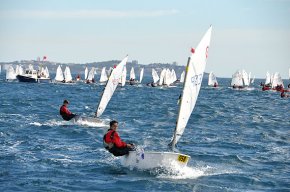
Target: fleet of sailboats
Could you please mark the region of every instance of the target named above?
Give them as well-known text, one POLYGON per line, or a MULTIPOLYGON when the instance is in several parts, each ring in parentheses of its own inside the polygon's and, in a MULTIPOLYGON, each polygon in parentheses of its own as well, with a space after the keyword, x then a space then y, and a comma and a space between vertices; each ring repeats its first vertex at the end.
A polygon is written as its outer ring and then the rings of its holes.
POLYGON ((262 84, 262 90, 264 91, 269 90, 280 91, 284 89, 284 84, 282 79, 280 73, 276 72, 273 74, 272 75, 267 71, 266 75, 265 82, 266 83, 262 84))
MULTIPOLYGON (((212 30, 211 26, 205 34, 196 48, 192 50, 191 56, 188 59, 186 70, 181 72, 179 82, 183 83, 183 88, 179 100, 179 108, 175 127, 169 145, 172 151, 151 152, 153 151, 130 151, 129 155, 122 157, 122 165, 144 169, 150 169, 158 167, 164 167, 169 166, 173 163, 183 167, 187 165, 191 157, 175 150, 176 145, 181 138, 184 132, 195 106, 199 94, 207 60, 210 45, 212 30)), ((97 120, 104 112, 118 85, 125 86, 126 82, 127 71, 126 64, 128 60, 128 55, 118 64, 106 72, 106 67, 102 67, 99 83, 106 83, 95 113, 95 117, 91 121, 97 120)), ((27 81, 33 79, 50 79, 48 68, 41 66, 37 72, 30 64, 27 70, 23 70, 22 65, 16 65, 15 71, 11 64, 6 70, 6 80, 15 80, 16 78, 21 82, 23 77, 27 81)), ((152 69, 152 77, 153 81, 149 83, 152 87, 159 86, 172 86, 177 80, 175 69, 163 68, 158 76, 156 69, 152 69)), ((247 73, 244 69, 235 72, 232 76, 231 87, 235 89, 241 89, 248 88, 255 79, 255 75, 251 80, 251 72, 247 73)), ((271 74, 267 71, 265 82, 263 85, 263 90, 275 90, 280 91, 284 89, 284 85, 281 76, 278 72, 271 74)), ((56 69, 55 82, 70 83, 74 81, 69 66, 66 66, 63 72, 60 64, 56 69)), ((136 78, 134 67, 131 67, 129 80, 128 82, 132 85, 142 82, 144 74, 144 68, 140 68, 139 82, 136 78)), ((92 67, 90 71, 85 66, 85 81, 88 83, 94 82, 96 72, 96 68, 92 67)), ((210 71, 208 78, 208 86, 218 87, 217 79, 214 73, 210 71)), ((88 118, 78 117, 83 120, 88 118)), ((290 78, 290 67, 289 69, 289 80, 290 78)), ((0 74, 2 69, 0 64, 0 74)))
POLYGON ((243 69, 244 70, 239 70, 235 72, 232 76, 231 87, 234 89, 244 89, 249 87, 251 81, 250 78, 250 72, 249 74, 243 69))

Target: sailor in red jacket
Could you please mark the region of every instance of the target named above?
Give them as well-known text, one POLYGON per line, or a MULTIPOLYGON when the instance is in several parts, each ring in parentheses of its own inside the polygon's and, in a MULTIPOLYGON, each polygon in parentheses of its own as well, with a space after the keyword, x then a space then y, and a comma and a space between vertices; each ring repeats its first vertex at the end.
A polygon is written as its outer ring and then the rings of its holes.
POLYGON ((122 141, 117 132, 118 126, 118 122, 114 120, 110 122, 110 128, 106 134, 104 135, 103 140, 104 147, 111 153, 115 156, 122 156, 128 154, 130 150, 131 151, 134 150, 134 145, 132 144, 128 144, 122 141))
POLYGON ((76 115, 70 112, 67 107, 69 103, 68 100, 64 100, 63 104, 60 108, 60 114, 64 120, 68 121, 75 117, 76 115))

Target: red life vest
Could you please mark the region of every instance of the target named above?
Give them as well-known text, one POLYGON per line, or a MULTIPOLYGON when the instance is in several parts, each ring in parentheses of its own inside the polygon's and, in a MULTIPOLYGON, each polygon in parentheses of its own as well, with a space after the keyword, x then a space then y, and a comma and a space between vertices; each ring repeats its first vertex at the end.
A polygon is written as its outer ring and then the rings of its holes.
POLYGON ((60 109, 60 115, 63 116, 67 116, 71 115, 71 113, 67 108, 65 105, 62 105, 60 109))
POLYGON ((111 129, 109 129, 107 133, 104 135, 103 140, 103 144, 105 148, 106 149, 108 150, 114 147, 114 143, 113 142, 115 131, 111 129))
POLYGON ((111 129, 109 129, 107 133, 104 135, 103 140, 103 144, 105 148, 109 150, 110 149, 114 147, 120 148, 124 148, 128 146, 127 145, 126 143, 122 141, 117 132, 111 129))

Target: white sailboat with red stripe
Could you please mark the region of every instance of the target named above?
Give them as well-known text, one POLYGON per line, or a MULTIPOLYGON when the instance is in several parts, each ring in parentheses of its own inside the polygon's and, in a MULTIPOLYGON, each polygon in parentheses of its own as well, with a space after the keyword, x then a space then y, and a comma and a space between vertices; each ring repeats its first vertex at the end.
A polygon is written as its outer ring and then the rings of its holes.
MULTIPOLYGON (((172 151, 174 151, 176 143, 179 141, 184 131, 195 105, 200 89, 206 64, 212 31, 212 27, 210 27, 203 37, 198 45, 195 50, 193 48, 191 55, 188 60, 185 77, 184 85, 181 97, 177 121, 173 136, 169 145, 172 147, 172 151)), ((186 166, 190 159, 191 156, 177 152, 149 152, 140 150, 142 151, 130 151, 129 155, 123 156, 121 161, 124 166, 133 167, 140 169, 149 169, 161 167, 166 167, 179 166, 183 167, 186 166)))

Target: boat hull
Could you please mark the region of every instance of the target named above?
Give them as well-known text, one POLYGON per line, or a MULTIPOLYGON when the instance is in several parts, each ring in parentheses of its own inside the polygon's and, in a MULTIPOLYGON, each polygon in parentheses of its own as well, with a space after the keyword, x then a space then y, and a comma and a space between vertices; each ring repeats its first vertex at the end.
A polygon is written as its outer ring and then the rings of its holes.
POLYGON ((138 83, 135 81, 129 81, 129 84, 132 85, 136 85, 138 83))
POLYGON ((171 152, 144 152, 130 151, 128 155, 124 156, 121 157, 121 161, 122 165, 127 167, 141 169, 145 169, 164 168, 169 168, 173 166, 185 167, 189 161, 190 160, 190 156, 184 154, 171 152))
POLYGON ((49 78, 38 78, 38 82, 41 83, 50 83, 51 81, 51 79, 49 78))
POLYGON ((21 75, 17 75, 16 78, 17 78, 19 82, 26 82, 37 83, 38 82, 36 78, 29 77, 21 75))

